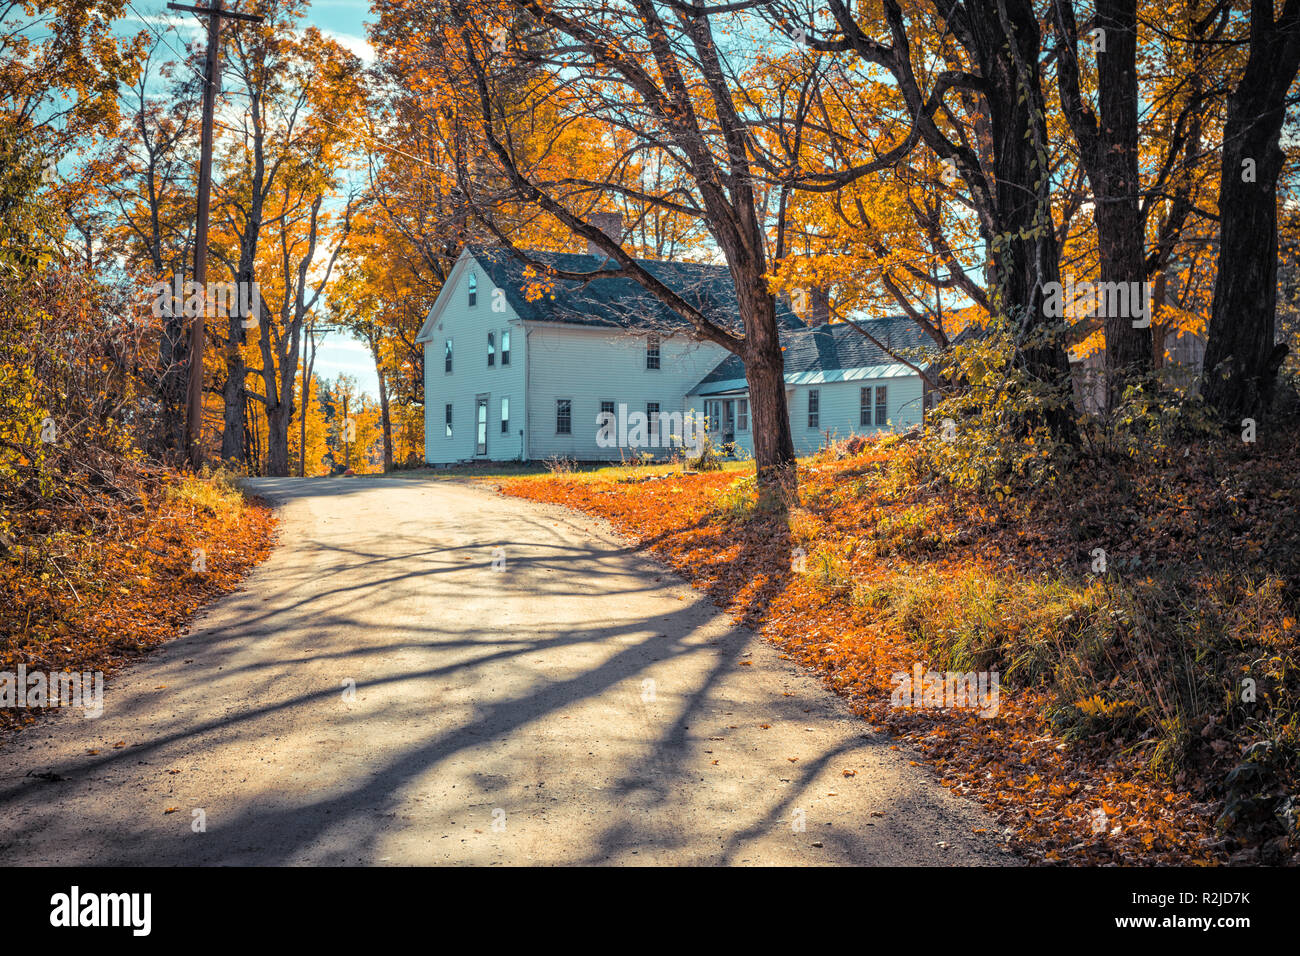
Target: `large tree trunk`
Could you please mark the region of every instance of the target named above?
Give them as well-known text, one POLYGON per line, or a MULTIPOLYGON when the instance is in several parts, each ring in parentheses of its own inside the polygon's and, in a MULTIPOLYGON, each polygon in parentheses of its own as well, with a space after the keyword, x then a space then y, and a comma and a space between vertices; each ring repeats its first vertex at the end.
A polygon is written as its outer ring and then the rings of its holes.
POLYGON ((267 442, 268 462, 267 473, 272 476, 287 477, 289 473, 288 437, 292 420, 293 406, 291 399, 268 410, 267 419, 267 442))
POLYGON ((1156 316, 1160 314, 1168 299, 1168 275, 1166 269, 1162 269, 1154 278, 1150 306, 1152 321, 1151 364, 1153 369, 1159 370, 1165 367, 1165 339, 1169 332, 1166 326, 1156 324, 1156 316))
POLYGON ((1056 321, 1045 316, 1046 284, 1059 281, 1059 257, 1050 205, 1046 149, 1047 135, 1039 75, 1034 67, 1039 59, 1040 33, 1032 5, 1026 0, 1010 0, 1004 6, 1006 18, 1015 29, 1019 67, 1013 54, 1004 51, 1006 40, 992 9, 988 20, 974 20, 974 34, 981 37, 985 74, 997 79, 987 97, 993 141, 995 189, 992 218, 999 240, 990 251, 997 285, 991 299, 997 312, 1017 318, 1021 344, 1017 360, 1029 375, 1047 385, 1058 398, 1028 415, 1028 423, 1044 423, 1057 438, 1072 442, 1077 437, 1072 411, 1068 358, 1061 338, 1054 340, 1043 334, 1043 325, 1056 321))
MULTIPOLYGON (((222 448, 221 454, 222 460, 236 460, 245 446, 244 433, 247 426, 245 405, 247 370, 242 348, 246 339, 245 320, 253 317, 243 315, 242 307, 232 310, 227 326, 225 350, 226 380, 223 394, 224 402, 222 448)), ((249 232, 241 243, 240 266, 237 278, 237 289, 247 289, 247 292, 238 291, 235 297, 236 302, 253 302, 253 267, 258 239, 256 231, 260 226, 250 223, 249 232), (242 287, 238 283, 248 283, 242 287)), ((260 317, 262 303, 257 303, 260 317)), ((260 201, 253 204, 260 210, 260 201)))
POLYGON ((185 455, 185 415, 189 350, 187 323, 182 315, 165 316, 159 344, 159 370, 157 392, 160 400, 162 424, 162 441, 168 458, 178 463, 185 455))
POLYGON ((1276 184, 1284 158, 1279 142, 1288 91, 1300 67, 1300 0, 1289 0, 1277 25, 1272 21, 1273 0, 1252 0, 1250 54, 1240 83, 1229 98, 1220 183, 1220 244, 1201 388, 1206 401, 1228 422, 1261 415, 1270 404, 1279 367, 1287 352, 1286 345, 1274 345, 1278 247, 1276 184))
MULTIPOLYGON (((253 288, 265 200, 265 175, 264 135, 259 124, 255 122, 255 134, 252 140, 252 172, 248 202, 248 211, 243 230, 239 235, 239 255, 236 280, 247 284, 236 295, 236 302, 254 303, 258 311, 258 323, 269 319, 260 291, 253 288)), ((224 429, 222 444, 222 458, 233 458, 244 444, 243 434, 248 426, 245 397, 247 373, 242 348, 246 341, 245 320, 253 317, 242 314, 243 309, 235 309, 228 324, 225 353, 227 372, 224 412, 224 429)), ((256 96, 252 105, 255 113, 260 117, 261 99, 256 96)), ((266 329, 259 329, 259 335, 266 336, 266 329)))
POLYGON ((752 418, 752 430, 757 471, 760 483, 764 486, 792 482, 795 453, 792 439, 784 376, 784 360, 775 319, 775 303, 773 297, 764 290, 738 295, 742 315, 746 317, 746 350, 742 357, 746 371, 752 418))
POLYGON ((1139 197, 1138 140, 1138 87, 1136 69, 1137 0, 1096 0, 1096 25, 1105 31, 1106 51, 1098 54, 1098 72, 1100 119, 1098 134, 1100 146, 1093 185, 1100 254, 1100 277, 1103 283, 1124 283, 1124 288, 1139 290, 1126 313, 1112 302, 1104 318, 1108 403, 1114 408, 1132 378, 1151 369, 1151 343, 1150 312, 1143 315, 1138 310, 1151 308, 1145 297, 1144 227, 1139 197), (1136 319, 1144 319, 1142 327, 1133 326, 1136 319))
POLYGON ((245 439, 244 458, 249 475, 264 475, 264 457, 256 418, 252 413, 252 409, 247 407, 253 401, 246 396, 245 421, 248 426, 244 429, 245 439))
POLYGON ((226 375, 223 391, 223 425, 221 457, 224 461, 237 461, 242 455, 245 445, 246 387, 245 383, 246 367, 236 336, 243 336, 238 317, 231 317, 227 334, 232 338, 228 341, 225 353, 226 375))
POLYGON ((296 370, 296 347, 294 367, 289 373, 289 381, 276 391, 280 399, 266 405, 267 433, 267 474, 276 477, 289 477, 289 432, 293 418, 295 407, 294 398, 296 370))
MULTIPOLYGON (((278 364, 269 329, 262 329, 259 344, 263 364, 262 375, 264 392, 263 401, 267 423, 267 475, 286 478, 289 474, 288 429, 293 410, 294 377, 297 371, 297 328, 288 333, 293 336, 292 354, 295 360, 289 364, 286 356, 280 355, 278 364)), ((269 324, 272 319, 264 312, 264 319, 269 324)))

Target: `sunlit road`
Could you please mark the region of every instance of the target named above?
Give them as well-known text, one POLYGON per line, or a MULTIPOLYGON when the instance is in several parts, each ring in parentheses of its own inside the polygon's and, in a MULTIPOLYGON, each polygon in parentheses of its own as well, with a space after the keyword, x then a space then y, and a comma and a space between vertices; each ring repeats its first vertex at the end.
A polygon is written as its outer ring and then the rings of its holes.
POLYGON ((970 864, 1012 862, 997 844, 996 827, 976 805, 954 797, 810 677, 745 630, 733 628, 706 599, 591 519, 454 481, 385 478, 259 479, 254 487, 281 506, 280 545, 239 591, 213 604, 186 634, 107 682, 102 718, 63 711, 12 738, 0 752, 0 864, 970 864), (493 548, 503 548, 504 569, 493 569, 493 548))

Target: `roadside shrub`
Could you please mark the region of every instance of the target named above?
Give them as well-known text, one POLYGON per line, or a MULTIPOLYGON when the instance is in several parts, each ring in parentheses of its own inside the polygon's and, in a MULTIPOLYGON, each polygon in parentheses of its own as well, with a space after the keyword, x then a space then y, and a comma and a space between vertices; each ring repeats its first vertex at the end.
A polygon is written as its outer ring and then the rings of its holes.
POLYGON ((832 596, 848 594, 852 588, 853 578, 850 563, 838 549, 829 545, 823 545, 814 551, 808 562, 814 589, 832 596))
POLYGON ((875 554, 910 554, 915 555, 941 548, 956 533, 946 527, 943 521, 943 509, 935 502, 911 505, 887 512, 879 520, 870 539, 870 546, 875 554))
POLYGON ((557 455, 544 460, 545 466, 550 473, 554 475, 568 475, 573 473, 576 469, 576 461, 564 456, 557 455))
POLYGON ((165 498, 170 502, 186 505, 213 515, 219 514, 236 517, 243 511, 244 497, 237 484, 240 475, 223 464, 213 471, 205 465, 199 476, 181 475, 166 485, 165 498))
MULTIPOLYGON (((1050 695, 1044 717, 1067 740, 1099 738, 1142 755, 1151 767, 1171 777, 1201 767, 1222 767, 1228 792, 1223 825, 1259 829, 1264 838, 1276 837, 1300 808, 1292 797, 1300 786, 1300 650, 1297 624, 1288 614, 1280 579, 1249 582, 1236 575, 1218 575, 1190 593, 1178 585, 1192 573, 1185 568, 1123 584, 1110 577, 1022 576, 973 567, 955 571, 915 571, 851 587, 849 600, 861 613, 916 640, 927 649, 937 670, 997 670, 1008 687, 1040 690, 1050 695), (1244 745, 1254 755, 1239 762, 1232 758, 1244 745)), ((833 588, 840 580, 837 566, 823 549, 812 563, 820 581, 833 588)))
POLYGON ((754 517, 758 511, 758 503, 757 482, 755 476, 747 476, 738 479, 722 490, 716 498, 715 505, 720 514, 729 520, 746 521, 754 517))
POLYGON ((1182 390, 1169 387, 1160 376, 1154 374, 1127 386, 1120 403, 1106 418, 1086 419, 1082 437, 1092 446, 1093 453, 1124 457, 1155 463, 1168 464, 1173 456, 1191 442, 1212 440, 1222 435, 1221 427, 1196 390, 1182 390))
POLYGON ((866 436, 854 434, 845 439, 828 443, 824 450, 835 460, 841 460, 845 458, 854 457, 860 454, 867 448, 868 440, 866 436))
MULTIPOLYGON (((985 492, 1000 499, 1020 489, 1051 489, 1058 486, 1075 458, 1076 449, 1054 437, 1046 423, 1049 416, 1065 411, 1073 415, 1073 398, 1066 385, 1056 387, 1032 377, 1015 359, 1017 344, 1011 320, 997 319, 979 335, 951 348, 940 371, 944 378, 961 384, 927 415, 922 470, 938 476, 955 488, 985 492)), ((1063 334, 1064 325, 1035 331, 1044 340, 1063 334)), ((1032 343, 1019 341, 1020 349, 1032 343)))
POLYGON ((790 479, 783 479, 779 475, 766 487, 760 489, 756 476, 751 475, 737 479, 720 492, 715 500, 715 507, 725 517, 732 520, 746 521, 758 516, 767 516, 785 513, 798 504, 798 491, 790 479))
POLYGON ((704 434, 699 454, 694 457, 687 456, 686 461, 687 468, 694 471, 719 471, 724 467, 710 435, 704 434))
POLYGON ((1263 862, 1274 864, 1296 838, 1300 838, 1300 802, 1295 783, 1300 777, 1300 751, 1294 738, 1285 741, 1270 739, 1257 741, 1246 750, 1241 760, 1225 777, 1227 795, 1223 811, 1216 822, 1221 830, 1262 834, 1267 840, 1263 862))

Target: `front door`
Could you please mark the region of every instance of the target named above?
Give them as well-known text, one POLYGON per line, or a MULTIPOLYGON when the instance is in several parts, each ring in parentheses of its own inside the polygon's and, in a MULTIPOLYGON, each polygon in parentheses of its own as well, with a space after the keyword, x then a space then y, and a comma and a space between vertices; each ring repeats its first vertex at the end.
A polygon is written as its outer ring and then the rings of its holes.
POLYGON ((722 426, 722 439, 724 444, 729 444, 735 441, 735 400, 727 400, 722 403, 723 407, 722 426))
POLYGON ((486 456, 487 452, 488 414, 489 395, 478 395, 476 402, 476 456, 486 456))

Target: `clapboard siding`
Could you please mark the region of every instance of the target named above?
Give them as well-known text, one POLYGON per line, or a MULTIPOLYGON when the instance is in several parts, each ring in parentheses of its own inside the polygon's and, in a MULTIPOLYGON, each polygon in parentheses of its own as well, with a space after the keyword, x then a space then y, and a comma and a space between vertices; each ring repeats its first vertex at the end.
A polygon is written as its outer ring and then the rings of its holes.
POLYGON ((712 343, 700 343, 681 335, 660 338, 660 370, 646 369, 646 336, 572 326, 528 323, 529 385, 529 457, 539 460, 559 455, 580 460, 617 460, 620 456, 635 457, 647 450, 657 455, 668 454, 667 449, 602 448, 597 443, 597 421, 602 400, 627 405, 627 413, 645 413, 647 402, 658 402, 663 413, 684 411, 686 393, 724 357, 725 351, 712 343), (567 435, 556 433, 556 409, 559 398, 572 401, 572 433, 567 435))
POLYGON ((920 422, 923 416, 921 381, 917 376, 832 382, 797 387, 791 399, 791 423, 796 453, 800 455, 812 454, 824 443, 827 431, 833 439, 845 438, 853 434, 872 434, 883 431, 898 431, 920 422), (886 386, 887 426, 874 426, 874 388, 878 385, 886 386), (860 425, 860 391, 864 386, 872 389, 872 426, 860 425), (808 427, 809 392, 819 390, 819 425, 816 429, 808 427))
MULTIPOLYGON (((913 375, 863 379, 795 386, 786 392, 793 441, 797 456, 812 454, 823 444, 828 430, 833 439, 845 438, 853 434, 872 434, 883 431, 900 431, 923 420, 923 386, 920 377, 913 375), (887 386, 886 404, 888 424, 884 426, 860 426, 860 388, 872 388, 874 424, 874 388, 877 384, 887 386), (819 425, 816 429, 808 427, 808 395, 814 389, 819 390, 819 425)), ((745 455, 752 456, 754 447, 752 430, 753 412, 751 404, 748 419, 750 428, 736 431, 736 445, 745 455)), ((687 408, 702 417, 707 412, 706 397, 692 395, 687 398, 687 408)), ((716 438, 716 421, 710 425, 716 438)))
POLYGON ((428 463, 444 464, 479 458, 498 461, 519 459, 522 447, 526 398, 525 380, 525 338, 523 325, 503 297, 497 297, 472 259, 462 258, 449 278, 447 296, 435 325, 428 329, 425 344, 425 458, 428 463), (488 394, 487 456, 476 456, 476 399, 479 394, 488 394), (502 366, 501 339, 504 331, 510 331, 510 364, 502 366), (501 433, 501 399, 508 399, 510 419, 509 433, 501 433), (445 343, 449 337, 453 342, 453 372, 445 373, 445 343), (445 404, 453 405, 453 437, 445 436, 445 404), (487 333, 494 334, 496 353, 493 367, 487 365, 487 333), (469 276, 477 277, 476 305, 468 305, 469 276))

